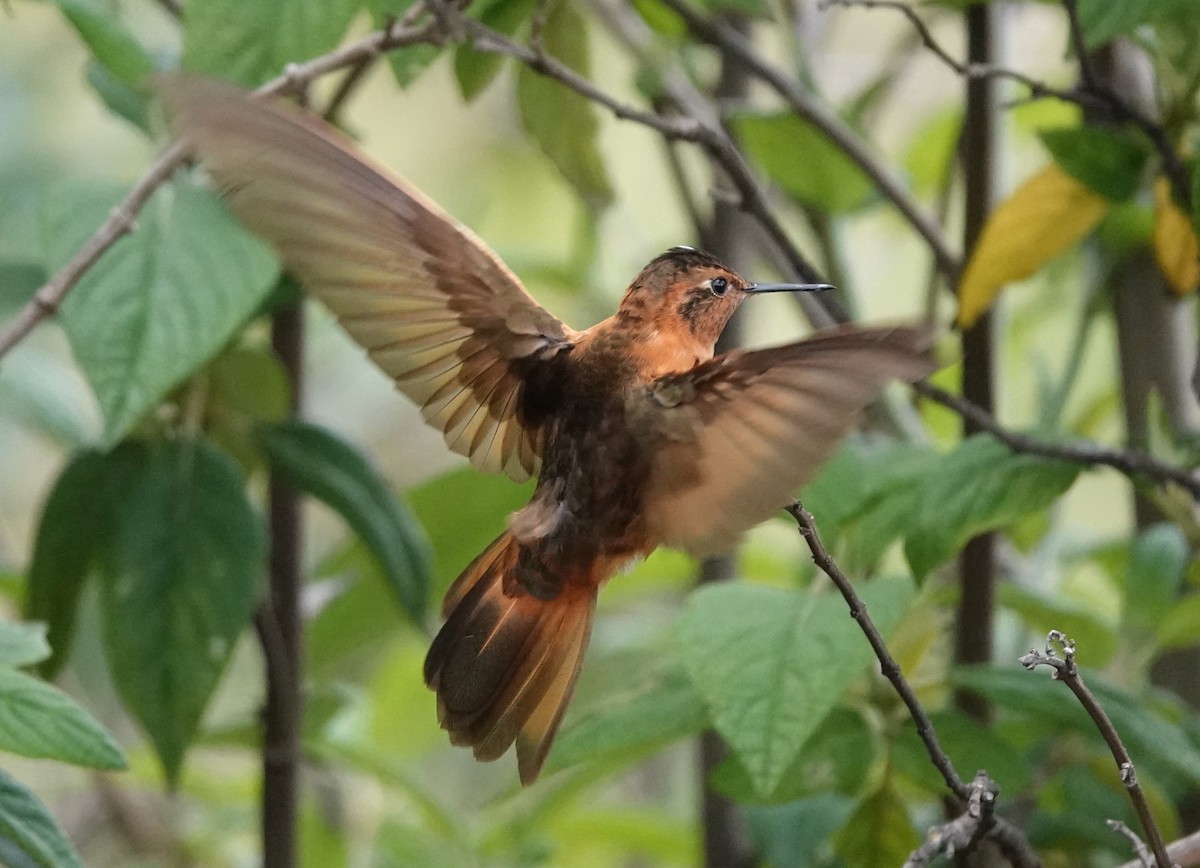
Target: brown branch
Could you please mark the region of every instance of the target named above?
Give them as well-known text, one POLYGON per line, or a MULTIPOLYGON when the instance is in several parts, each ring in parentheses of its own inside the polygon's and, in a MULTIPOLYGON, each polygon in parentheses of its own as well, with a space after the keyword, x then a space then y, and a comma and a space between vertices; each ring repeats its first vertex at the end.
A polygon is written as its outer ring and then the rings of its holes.
MULTIPOLYGON (((813 517, 799 502, 795 501, 785 509, 794 519, 811 552, 814 562, 833 582, 849 606, 851 615, 865 635, 879 661, 882 673, 889 681, 906 706, 932 763, 941 774, 947 786, 960 801, 968 804, 973 796, 979 797, 978 776, 972 785, 965 784, 954 768, 952 761, 941 746, 932 722, 871 619, 864 603, 847 577, 825 547, 818 534, 813 517)), ((987 836, 999 844, 1014 866, 1018 868, 1037 868, 1042 864, 1021 832, 1002 818, 993 817, 987 836)))
MULTIPOLYGON (((1168 855, 1179 868, 1200 868, 1200 830, 1173 842, 1166 847, 1168 855)), ((1140 858, 1123 864, 1118 868, 1144 868, 1144 863, 1140 858)))
POLYGON ((1051 630, 1047 637, 1044 653, 1033 649, 1018 659, 1025 668, 1031 670, 1040 665, 1050 666, 1054 670, 1053 677, 1068 686, 1090 717, 1108 746, 1116 763, 1121 780, 1135 809, 1159 868, 1172 868, 1172 862, 1144 794, 1138 781, 1134 764, 1115 727, 1101 705, 1084 683, 1076 665, 1074 643, 1059 630, 1051 630), (1057 655, 1055 645, 1062 649, 1062 658, 1057 655))
POLYGON ((1091 443, 1053 443, 1007 430, 982 408, 927 381, 913 383, 913 389, 921 395, 947 407, 972 423, 979 429, 995 437, 1015 452, 1089 465, 1108 466, 1129 477, 1146 477, 1160 484, 1173 483, 1185 489, 1194 500, 1200 503, 1200 479, 1191 471, 1158 460, 1138 451, 1114 449, 1091 443))
POLYGON ((879 162, 853 130, 834 112, 803 89, 793 76, 767 63, 761 58, 747 38, 723 22, 701 15, 682 0, 660 0, 681 17, 695 36, 741 63, 785 100, 793 112, 816 128, 865 174, 925 241, 948 284, 955 285, 962 265, 960 257, 951 251, 939 225, 920 208, 899 179, 879 162))
MULTIPOLYGON (((189 151, 185 143, 175 142, 162 153, 93 235, 87 240, 71 260, 37 290, 33 298, 0 331, 0 359, 43 320, 57 311, 66 296, 95 263, 122 237, 133 230, 137 214, 153 194, 188 157, 189 151)), ((303 63, 290 65, 284 73, 255 90, 254 96, 263 97, 300 90, 315 78, 393 49, 418 43, 440 41, 442 35, 436 21, 417 26, 402 20, 341 48, 303 63)))
POLYGON ((943 854, 951 858, 960 853, 966 853, 993 828, 996 820, 994 811, 999 789, 986 772, 979 771, 970 786, 971 794, 967 801, 967 808, 962 814, 946 823, 931 827, 927 832, 925 842, 905 860, 903 868, 921 868, 930 864, 935 857, 943 854))

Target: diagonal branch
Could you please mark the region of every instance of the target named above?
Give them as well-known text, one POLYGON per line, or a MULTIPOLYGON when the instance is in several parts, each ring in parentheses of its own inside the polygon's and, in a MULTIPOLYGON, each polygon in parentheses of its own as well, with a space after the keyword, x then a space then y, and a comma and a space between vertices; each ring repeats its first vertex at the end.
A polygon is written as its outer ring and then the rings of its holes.
MULTIPOLYGON (((110 214, 108 218, 84 244, 72 259, 39 288, 32 299, 0 331, 0 359, 43 320, 57 311, 66 296, 78 282, 119 239, 133 230, 137 215, 158 188, 188 159, 189 152, 185 143, 177 142, 167 148, 136 183, 124 199, 110 214)), ((383 52, 417 43, 436 42, 441 39, 440 25, 435 22, 417 25, 406 20, 395 23, 351 44, 303 63, 290 65, 284 73, 255 90, 254 95, 261 97, 296 92, 313 80, 335 70, 356 65, 383 52)))
MULTIPOLYGON (((851 615, 865 635, 880 662, 882 674, 887 678, 908 709, 931 761, 941 774, 947 786, 961 802, 968 803, 974 798, 979 799, 988 791, 987 782, 977 776, 972 784, 965 783, 958 774, 952 761, 941 746, 932 722, 871 619, 865 605, 848 578, 826 549, 818 534, 813 517, 799 502, 794 502, 785 509, 794 519, 812 554, 814 562, 833 582, 849 606, 851 615)), ((996 840, 1012 863, 1019 868, 1033 868, 1042 864, 1022 833, 1004 819, 994 816, 993 809, 994 794, 987 800, 986 817, 982 818, 987 827, 980 832, 996 840)))
POLYGON ((1191 471, 1158 460, 1141 452, 1109 448, 1093 443, 1064 444, 1050 442, 1008 430, 980 407, 927 381, 919 381, 912 386, 921 395, 945 406, 971 422, 981 430, 991 434, 1015 452, 1068 461, 1081 464, 1108 466, 1130 477, 1147 477, 1158 483, 1174 483, 1185 489, 1195 501, 1200 502, 1200 479, 1191 471))
POLYGON ((920 208, 899 179, 880 164, 861 139, 834 112, 803 89, 794 77, 765 62, 745 37, 726 24, 698 13, 684 0, 659 0, 682 18, 695 36, 741 63, 775 91, 797 115, 815 127, 867 176, 929 246, 940 271, 949 285, 955 286, 962 266, 960 257, 951 251, 938 223, 920 208))

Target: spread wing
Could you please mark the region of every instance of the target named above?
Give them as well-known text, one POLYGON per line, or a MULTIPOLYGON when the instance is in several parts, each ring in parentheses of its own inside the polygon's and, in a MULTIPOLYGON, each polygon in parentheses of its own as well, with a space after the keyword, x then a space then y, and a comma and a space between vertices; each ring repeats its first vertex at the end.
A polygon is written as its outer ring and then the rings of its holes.
POLYGON ((627 403, 628 419, 635 434, 651 451, 651 469, 643 499, 648 530, 661 544, 684 549, 699 557, 730 551, 740 535, 786 505, 850 429, 858 412, 875 400, 889 379, 916 380, 937 368, 928 354, 929 335, 922 329, 842 327, 794 344, 756 351, 727 353, 684 373, 664 377, 636 392, 627 403))
POLYGON ((252 230, 274 243, 286 268, 333 311, 347 331, 421 408, 426 421, 443 431, 447 445, 484 471, 503 471, 519 482, 538 472, 541 432, 522 422, 519 411, 522 382, 539 363, 570 347, 575 333, 537 304, 495 254, 412 186, 372 163, 332 128, 291 105, 254 103, 233 87, 206 79, 172 77, 164 85, 164 97, 178 133, 189 140, 237 214, 252 230))

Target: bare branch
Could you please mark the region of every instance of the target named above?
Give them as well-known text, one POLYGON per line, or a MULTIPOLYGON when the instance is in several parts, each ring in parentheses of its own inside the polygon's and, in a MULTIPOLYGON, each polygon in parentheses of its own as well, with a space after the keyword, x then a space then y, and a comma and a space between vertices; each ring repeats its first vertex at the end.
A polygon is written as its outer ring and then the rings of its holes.
POLYGON ((1025 668, 1030 670, 1044 664, 1054 670, 1053 677, 1067 685, 1091 718, 1111 751, 1121 778, 1140 821, 1159 868, 1172 868, 1173 863, 1168 855, 1160 832, 1138 781, 1134 764, 1115 727, 1101 705, 1083 681, 1075 661, 1075 645, 1065 634, 1053 629, 1047 636, 1044 653, 1033 649, 1018 659, 1025 668), (1061 658, 1056 649, 1061 649, 1061 658))
POLYGON ((766 63, 744 36, 723 22, 700 15, 683 0, 660 0, 683 18, 692 32, 699 38, 738 60, 779 94, 796 114, 814 126, 834 144, 872 180, 883 196, 891 202, 929 246, 940 271, 951 286, 955 285, 962 265, 960 257, 951 251, 939 225, 917 205, 899 179, 876 160, 862 140, 835 113, 804 90, 792 76, 766 63))
MULTIPOLYGON (((136 216, 152 195, 188 157, 188 147, 176 141, 162 153, 100 227, 84 244, 72 259, 36 291, 32 300, 15 315, 0 332, 0 359, 40 322, 57 311, 68 293, 109 248, 134 228, 136 216)), ((392 49, 423 42, 437 42, 441 37, 437 24, 411 25, 402 20, 351 44, 303 63, 290 65, 284 73, 254 91, 255 96, 263 97, 302 89, 314 79, 335 70, 353 65, 392 49)))
POLYGON ((953 820, 930 828, 922 845, 910 855, 904 864, 904 868, 921 868, 930 864, 935 857, 942 854, 951 858, 957 854, 968 852, 995 824, 995 803, 998 796, 998 787, 986 772, 979 771, 970 786, 970 794, 965 812, 953 820))
POLYGON ((844 573, 820 540, 813 517, 799 502, 795 501, 785 509, 794 519, 812 554, 814 562, 833 582, 849 606, 851 615, 867 638, 881 666, 882 674, 889 680, 907 708, 933 765, 941 774, 947 786, 959 800, 969 804, 973 796, 982 802, 979 809, 989 814, 987 836, 997 842, 1016 868, 1040 868, 1040 860, 1020 831, 1004 820, 993 815, 994 785, 987 778, 993 797, 985 798, 985 789, 978 774, 971 785, 964 783, 955 769, 952 761, 941 746, 932 722, 871 619, 865 605, 844 573), (983 800, 989 802, 985 809, 982 804, 983 800))
MULTIPOLYGON (((1173 842, 1167 846, 1167 853, 1179 868, 1197 868, 1200 864, 1200 830, 1173 842)), ((1123 864, 1118 868, 1145 868, 1142 860, 1138 859, 1123 864)))
POLYGON ((897 0, 824 0, 824 5, 831 6, 892 9, 901 12, 916 29, 924 45, 939 59, 959 75, 970 78, 989 77, 1008 79, 1027 87, 1033 99, 1050 98, 1072 103, 1086 109, 1101 110, 1117 121, 1130 123, 1148 138, 1159 155, 1177 201, 1190 213, 1192 206, 1191 187, 1187 169, 1162 125, 1135 108, 1098 80, 1090 64, 1074 0, 1064 0, 1074 49, 1080 64, 1081 87, 1066 89, 1055 88, 1020 71, 996 67, 963 64, 955 60, 935 39, 912 7, 897 0))
POLYGON ((1105 824, 1112 830, 1124 835, 1129 841, 1134 850, 1141 865, 1145 868, 1154 868, 1154 857, 1140 837, 1122 821, 1111 819, 1107 819, 1105 824))
POLYGON ((1185 489, 1194 500, 1200 503, 1200 479, 1191 471, 1157 460, 1141 452, 1108 448, 1092 443, 1053 443, 1010 431, 1002 426, 989 414, 974 404, 927 381, 912 384, 915 391, 970 420, 980 429, 994 436, 1015 452, 1068 461, 1088 465, 1108 466, 1130 477, 1146 477, 1158 483, 1174 483, 1185 489))

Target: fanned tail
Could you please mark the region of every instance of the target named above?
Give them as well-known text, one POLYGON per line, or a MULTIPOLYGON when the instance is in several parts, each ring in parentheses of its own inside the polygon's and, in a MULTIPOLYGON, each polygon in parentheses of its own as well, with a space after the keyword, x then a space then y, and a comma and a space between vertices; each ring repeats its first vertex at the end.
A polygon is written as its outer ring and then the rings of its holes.
POLYGON ((527 592, 515 578, 519 543, 506 531, 469 565, 447 593, 443 606, 448 619, 435 639, 425 661, 425 682, 437 693, 439 721, 455 745, 472 745, 477 760, 497 760, 515 741, 521 782, 527 786, 537 778, 571 695, 590 633, 597 588, 567 584, 554 599, 538 599, 527 592))

